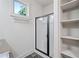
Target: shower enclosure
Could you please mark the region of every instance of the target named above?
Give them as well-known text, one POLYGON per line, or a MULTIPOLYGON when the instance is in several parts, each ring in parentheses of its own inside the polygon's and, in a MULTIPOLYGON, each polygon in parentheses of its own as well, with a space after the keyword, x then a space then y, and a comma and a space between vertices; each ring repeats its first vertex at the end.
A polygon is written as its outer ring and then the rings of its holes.
POLYGON ((53 42, 54 38, 54 31, 53 33, 54 29, 53 30, 54 26, 54 22, 53 17, 53 13, 51 14, 39 17, 36 17, 35 22, 35 49, 44 54, 48 56, 53 57, 53 46, 54 46, 53 44, 54 40, 53 42))

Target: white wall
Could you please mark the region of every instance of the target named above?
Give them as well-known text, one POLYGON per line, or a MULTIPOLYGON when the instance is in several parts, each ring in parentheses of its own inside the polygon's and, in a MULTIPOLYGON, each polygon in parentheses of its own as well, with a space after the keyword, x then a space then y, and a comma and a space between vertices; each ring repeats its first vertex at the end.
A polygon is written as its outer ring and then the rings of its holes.
POLYGON ((43 13, 44 15, 48 14, 53 13, 53 3, 49 5, 48 5, 43 8, 43 13))
MULTIPOLYGON (((12 5, 11 1, 13 0, 0 0, 0 38, 2 39, 6 39, 7 41, 13 49, 15 52, 15 57, 22 57, 24 54, 29 52, 33 50, 34 48, 34 22, 28 23, 26 23, 22 24, 24 23, 19 23, 15 22, 15 20, 9 15, 11 14, 10 11, 12 10, 10 10, 12 6, 11 3, 12 5)), ((41 8, 35 1, 31 0, 23 0, 26 2, 30 4, 31 8, 30 12, 32 13, 30 13, 33 19, 33 21, 35 17, 41 15, 42 13, 41 8), (39 13, 38 11, 39 9, 39 13)))

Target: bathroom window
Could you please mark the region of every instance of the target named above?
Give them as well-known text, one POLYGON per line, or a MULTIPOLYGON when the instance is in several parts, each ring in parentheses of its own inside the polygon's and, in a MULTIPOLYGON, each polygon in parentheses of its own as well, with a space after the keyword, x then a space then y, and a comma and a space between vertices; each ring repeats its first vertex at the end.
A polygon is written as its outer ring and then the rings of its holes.
POLYGON ((25 4, 17 0, 13 0, 13 10, 14 14, 22 16, 29 16, 29 10, 28 5, 25 4))

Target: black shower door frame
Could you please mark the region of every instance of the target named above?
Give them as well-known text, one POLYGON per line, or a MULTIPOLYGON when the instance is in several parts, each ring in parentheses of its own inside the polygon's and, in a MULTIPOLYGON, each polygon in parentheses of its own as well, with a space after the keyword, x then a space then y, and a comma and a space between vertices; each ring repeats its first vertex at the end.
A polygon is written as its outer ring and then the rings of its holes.
POLYGON ((49 45, 50 41, 49 38, 50 40, 49 33, 49 20, 51 19, 48 17, 54 13, 49 14, 44 16, 36 17, 35 20, 35 49, 44 54, 50 57, 50 56, 49 53, 50 55, 49 49, 50 51, 50 46, 49 45), (42 17, 47 17, 48 18, 47 21, 47 53, 44 52, 37 48, 37 19, 40 18, 44 18, 42 17))

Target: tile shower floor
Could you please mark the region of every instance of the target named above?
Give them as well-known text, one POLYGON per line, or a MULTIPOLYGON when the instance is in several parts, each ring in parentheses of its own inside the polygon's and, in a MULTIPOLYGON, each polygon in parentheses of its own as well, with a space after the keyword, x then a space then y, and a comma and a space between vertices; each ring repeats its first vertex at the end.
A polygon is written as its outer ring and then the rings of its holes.
POLYGON ((34 52, 33 54, 32 52, 32 54, 25 57, 26 58, 44 58, 38 54, 34 52))

